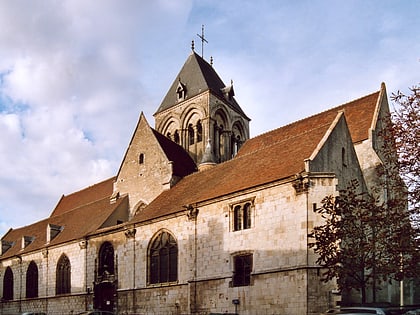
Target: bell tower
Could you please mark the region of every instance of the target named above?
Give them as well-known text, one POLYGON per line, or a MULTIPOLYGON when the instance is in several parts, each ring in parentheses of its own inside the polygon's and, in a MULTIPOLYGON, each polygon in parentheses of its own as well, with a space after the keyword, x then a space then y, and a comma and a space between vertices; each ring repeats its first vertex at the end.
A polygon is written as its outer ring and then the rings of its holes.
POLYGON ((234 98, 233 82, 226 86, 213 68, 212 61, 209 63, 196 53, 193 50, 175 79, 155 114, 155 130, 182 146, 189 154, 198 166, 202 163, 208 163, 211 159, 215 163, 227 161, 235 155, 243 142, 249 138, 249 119, 234 98))

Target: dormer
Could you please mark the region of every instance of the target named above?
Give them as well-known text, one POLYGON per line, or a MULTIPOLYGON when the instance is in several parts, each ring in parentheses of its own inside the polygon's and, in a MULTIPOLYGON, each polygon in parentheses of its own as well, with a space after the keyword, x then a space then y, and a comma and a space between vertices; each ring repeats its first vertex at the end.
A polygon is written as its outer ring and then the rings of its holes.
POLYGON ((178 84, 176 89, 177 99, 178 102, 185 100, 187 94, 186 85, 181 82, 179 78, 178 84))
POLYGON ((50 224, 48 224, 47 227, 47 238, 46 236, 47 243, 51 242, 63 229, 63 227, 58 225, 50 224))
POLYGON ((31 236, 22 236, 21 244, 21 248, 22 250, 26 248, 28 246, 34 241, 35 237, 31 236))
POLYGON ((5 240, 1 240, 1 246, 0 251, 1 249, 0 255, 2 255, 8 251, 14 244, 14 242, 7 241, 5 240))
POLYGON ((231 80, 231 85, 229 86, 227 86, 221 89, 221 91, 226 100, 231 101, 232 101, 233 98, 235 94, 234 91, 233 87, 233 83, 231 80))

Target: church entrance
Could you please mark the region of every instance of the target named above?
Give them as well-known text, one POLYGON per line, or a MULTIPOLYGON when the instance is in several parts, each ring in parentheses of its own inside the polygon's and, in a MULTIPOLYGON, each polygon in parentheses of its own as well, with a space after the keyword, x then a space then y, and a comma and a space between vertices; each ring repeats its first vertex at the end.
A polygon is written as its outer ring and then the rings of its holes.
POLYGON ((101 246, 99 252, 99 257, 98 266, 95 279, 94 294, 94 309, 104 311, 112 311, 116 308, 117 282, 115 271, 115 258, 113 246, 110 242, 104 242, 101 246))
POLYGON ((113 283, 109 282, 103 282, 101 283, 100 283, 95 286, 94 295, 94 309, 104 311, 114 311, 116 293, 116 289, 113 283))

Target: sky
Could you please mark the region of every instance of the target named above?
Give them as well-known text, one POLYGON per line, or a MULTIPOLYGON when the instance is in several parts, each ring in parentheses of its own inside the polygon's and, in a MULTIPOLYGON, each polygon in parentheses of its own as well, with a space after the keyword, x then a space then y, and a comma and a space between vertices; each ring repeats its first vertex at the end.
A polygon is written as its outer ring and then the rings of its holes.
POLYGON ((203 56, 208 62, 212 56, 214 68, 226 84, 233 80, 236 100, 251 119, 251 137, 379 90, 382 81, 386 83, 388 95, 399 90, 408 93, 408 88, 420 82, 420 1, 416 0, 334 0, 274 0, 270 1, 218 0, 60 0, 0 0, 0 237, 10 229, 24 226, 49 217, 61 197, 116 175, 141 112, 145 114, 150 126, 154 126, 153 115, 191 51, 191 41, 195 40, 195 52, 202 54, 199 35, 204 24, 205 42, 203 56))

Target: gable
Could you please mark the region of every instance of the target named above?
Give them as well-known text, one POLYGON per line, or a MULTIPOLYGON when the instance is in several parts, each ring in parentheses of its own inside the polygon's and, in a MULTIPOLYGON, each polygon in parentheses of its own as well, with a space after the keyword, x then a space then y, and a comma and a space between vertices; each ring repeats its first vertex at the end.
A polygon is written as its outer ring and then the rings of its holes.
POLYGON ((178 145, 152 129, 142 113, 118 172, 114 187, 114 194, 128 194, 130 199, 130 210, 133 214, 141 204, 148 204, 158 195, 164 190, 169 189, 179 178, 195 171, 195 164, 186 151, 178 145))
POLYGON ((333 173, 338 180, 337 185, 337 189, 339 190, 348 188, 351 182, 355 180, 360 184, 360 188, 363 189, 366 187, 364 180, 363 175, 347 124, 344 112, 339 112, 335 121, 325 135, 323 139, 318 145, 316 149, 308 160, 307 171, 311 173, 333 173))
POLYGON ((201 202, 265 184, 288 178, 305 170, 305 161, 312 154, 332 123, 333 119, 324 124, 316 127, 309 131, 302 132, 293 136, 278 139, 274 138, 271 144, 259 148, 213 167, 213 168, 190 175, 184 178, 175 186, 159 195, 152 203, 133 219, 134 222, 147 220, 183 210, 185 205, 201 202))

